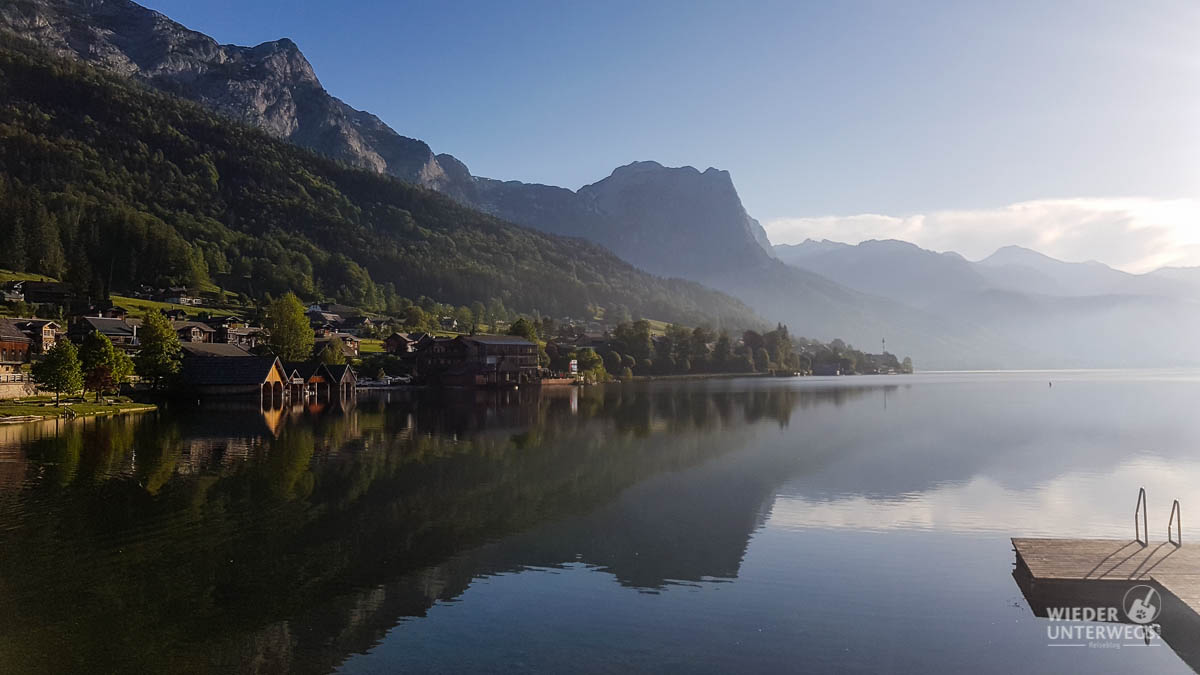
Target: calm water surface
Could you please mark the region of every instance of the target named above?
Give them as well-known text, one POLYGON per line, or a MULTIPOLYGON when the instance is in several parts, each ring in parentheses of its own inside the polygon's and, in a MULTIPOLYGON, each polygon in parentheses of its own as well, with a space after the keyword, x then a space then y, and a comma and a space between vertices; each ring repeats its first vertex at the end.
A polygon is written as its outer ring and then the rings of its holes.
POLYGON ((1046 620, 1035 617, 1013 578, 1010 536, 1130 537, 1137 487, 1148 488, 1152 537, 1163 539, 1170 499, 1200 508, 1200 372, 1059 372, 676 382, 535 391, 379 394, 310 409, 260 410, 232 404, 115 419, 0 427, 0 671, 163 672, 629 671, 1192 672, 1169 646, 1109 649, 1048 647, 1046 620))

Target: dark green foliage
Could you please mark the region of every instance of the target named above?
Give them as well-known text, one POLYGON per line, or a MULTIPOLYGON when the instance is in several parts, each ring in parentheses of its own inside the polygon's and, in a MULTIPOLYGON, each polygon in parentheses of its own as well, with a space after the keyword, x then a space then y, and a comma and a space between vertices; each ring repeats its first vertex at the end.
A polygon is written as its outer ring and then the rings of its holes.
POLYGON ((532 231, 461 206, 439 194, 372 173, 355 170, 219 118, 190 103, 146 89, 81 64, 52 58, 12 36, 0 37, 0 209, 0 240, 25 242, 4 251, 6 266, 64 277, 95 297, 141 285, 215 285, 261 301, 292 291, 306 299, 327 298, 371 310, 399 312, 398 296, 428 296, 459 307, 489 298, 486 310, 476 304, 471 321, 505 319, 508 309, 559 316, 583 316, 592 307, 676 321, 745 328, 759 322, 739 301, 689 282, 661 279, 638 271, 598 246, 532 231))
POLYGON ((156 389, 164 388, 181 369, 182 351, 178 335, 167 318, 160 311, 151 311, 144 318, 139 332, 140 346, 136 359, 136 372, 142 379, 156 389))
POLYGON ((527 340, 534 341, 538 340, 538 335, 533 323, 524 318, 520 318, 512 324, 508 332, 509 335, 522 337, 527 340))
POLYGON ((345 343, 339 337, 334 337, 327 343, 318 356, 318 361, 326 365, 340 365, 346 363, 345 350, 345 343))
POLYGON ((270 304, 267 316, 267 325, 270 331, 270 347, 273 353, 285 361, 305 361, 311 357, 314 346, 314 333, 306 316, 304 306, 294 293, 289 292, 270 304))
POLYGON ((58 405, 62 393, 73 394, 83 387, 83 376, 77 350, 74 344, 66 340, 59 340, 42 360, 33 364, 32 373, 39 389, 53 392, 55 396, 55 404, 58 405))

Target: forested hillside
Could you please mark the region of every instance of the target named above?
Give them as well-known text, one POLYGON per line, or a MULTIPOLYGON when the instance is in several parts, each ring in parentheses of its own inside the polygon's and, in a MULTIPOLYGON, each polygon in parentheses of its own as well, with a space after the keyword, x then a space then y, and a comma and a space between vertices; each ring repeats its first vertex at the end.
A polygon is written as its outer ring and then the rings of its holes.
POLYGON ((499 298, 510 309, 578 317, 598 307, 627 309, 630 314, 690 324, 708 322, 729 328, 755 326, 761 322, 740 301, 690 282, 662 279, 637 270, 597 245, 522 228, 459 205, 434 192, 331 161, 272 138, 257 129, 232 124, 194 105, 82 64, 54 58, 18 38, 0 35, 0 242, 0 266, 64 278, 96 297, 142 285, 214 285, 258 299, 292 290, 307 299, 327 299, 375 310, 396 309, 401 297, 427 296, 456 305, 499 298))

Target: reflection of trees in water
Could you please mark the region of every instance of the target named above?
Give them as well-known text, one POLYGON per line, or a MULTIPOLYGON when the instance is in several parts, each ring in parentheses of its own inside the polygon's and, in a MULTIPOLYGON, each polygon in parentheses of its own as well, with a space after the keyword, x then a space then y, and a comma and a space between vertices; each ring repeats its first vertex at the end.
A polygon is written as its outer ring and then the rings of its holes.
MULTIPOLYGON (((14 529, 0 533, 0 600, 7 609, 0 623, 0 659, 19 668, 183 670, 176 652, 187 649, 206 667, 210 645, 221 645, 216 657, 237 664, 268 658, 300 668, 290 655, 318 635, 329 636, 330 646, 305 655, 315 670, 338 662, 348 645, 367 645, 400 616, 421 614, 437 597, 454 597, 486 566, 555 563, 563 548, 583 547, 551 527, 539 555, 533 532, 519 546, 472 559, 463 552, 575 515, 597 527, 622 515, 601 509, 624 491, 658 475, 700 465, 737 449, 747 425, 764 420, 787 426, 795 409, 842 402, 869 390, 767 388, 744 392, 707 392, 690 386, 619 387, 439 393, 398 397, 390 402, 363 397, 348 415, 287 413, 281 426, 226 410, 209 418, 204 411, 109 420, 89 425, 64 425, 60 434, 29 444, 30 471, 45 472, 19 494, 23 517, 14 529), (196 447, 208 448, 200 465, 190 455, 196 447), (375 587, 375 596, 347 591, 375 587), (231 462, 227 448, 243 449, 231 462)), ((628 551, 618 546, 592 552, 631 583, 653 585, 675 572, 678 578, 736 570, 763 488, 752 484, 739 492, 745 499, 709 510, 710 531, 678 532, 680 537, 706 538, 714 550, 697 550, 686 566, 658 570, 629 567, 628 551)), ((643 496, 643 507, 660 509, 723 489, 722 476, 709 473, 703 481, 658 483, 643 496)))

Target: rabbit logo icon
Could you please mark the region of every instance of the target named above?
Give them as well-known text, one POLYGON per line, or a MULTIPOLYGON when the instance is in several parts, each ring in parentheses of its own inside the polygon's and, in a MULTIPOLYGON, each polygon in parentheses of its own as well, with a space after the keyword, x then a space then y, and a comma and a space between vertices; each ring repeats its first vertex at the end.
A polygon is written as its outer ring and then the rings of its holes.
POLYGON ((1123 607, 1126 615, 1134 624, 1149 624, 1157 618, 1161 610, 1161 599, 1157 590, 1147 585, 1138 585, 1128 590, 1124 596, 1123 607))

